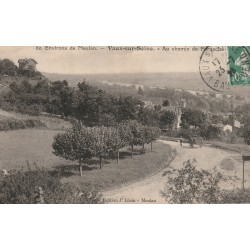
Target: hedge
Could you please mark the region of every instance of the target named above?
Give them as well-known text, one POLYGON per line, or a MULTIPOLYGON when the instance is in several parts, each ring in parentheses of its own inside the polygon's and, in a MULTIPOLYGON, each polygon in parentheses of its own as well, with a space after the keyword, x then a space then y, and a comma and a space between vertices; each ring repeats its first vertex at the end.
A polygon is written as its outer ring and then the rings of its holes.
POLYGON ((46 127, 45 123, 44 123, 39 120, 30 119, 24 120, 20 120, 11 118, 9 119, 0 120, 0 131, 7 131, 23 129, 32 128, 42 127, 46 127))

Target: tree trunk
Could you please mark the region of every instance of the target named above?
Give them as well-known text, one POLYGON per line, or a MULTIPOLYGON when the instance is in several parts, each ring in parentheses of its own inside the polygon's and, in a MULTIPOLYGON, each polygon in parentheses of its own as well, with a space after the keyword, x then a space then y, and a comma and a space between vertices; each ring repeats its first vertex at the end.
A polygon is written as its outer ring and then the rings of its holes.
POLYGON ((80 158, 79 162, 79 166, 80 176, 82 176, 82 162, 80 158))
POLYGON ((153 142, 151 142, 151 153, 153 150, 153 142))
POLYGON ((133 158, 133 145, 131 145, 131 158, 133 158))
POLYGON ((142 149, 142 153, 144 153, 145 145, 144 147, 145 144, 143 142, 142 149))
POLYGON ((100 156, 100 169, 102 169, 102 156, 100 156))
POLYGON ((119 148, 117 151, 117 164, 119 164, 119 148))

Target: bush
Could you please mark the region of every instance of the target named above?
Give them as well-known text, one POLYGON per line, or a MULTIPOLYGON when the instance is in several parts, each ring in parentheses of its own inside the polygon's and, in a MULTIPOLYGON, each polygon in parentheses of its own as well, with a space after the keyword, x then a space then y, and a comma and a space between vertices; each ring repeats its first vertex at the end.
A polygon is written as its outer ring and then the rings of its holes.
POLYGON ((34 120, 30 119, 26 120, 19 120, 11 118, 9 119, 1 120, 0 123, 0 131, 6 131, 22 129, 31 128, 35 128, 46 127, 45 123, 44 123, 39 120, 34 120))
POLYGON ((39 203, 38 194, 38 188, 44 192, 40 200, 44 200, 44 203, 53 204, 67 204, 82 203, 80 204, 89 203, 99 203, 101 198, 99 194, 95 193, 96 192, 86 190, 86 187, 81 186, 77 187, 69 184, 62 184, 60 181, 60 176, 54 172, 47 171, 43 169, 35 169, 37 170, 19 171, 12 171, 9 175, 0 177, 0 204, 30 204, 39 203))
POLYGON ((190 129, 185 128, 181 128, 178 132, 178 135, 176 136, 181 137, 187 139, 188 139, 194 135, 194 132, 190 129))
POLYGON ((245 190, 239 189, 232 189, 234 190, 224 191, 222 193, 220 203, 227 204, 249 204, 250 202, 250 191, 249 189, 245 190))
POLYGON ((173 203, 181 204, 204 203, 220 203, 224 200, 220 197, 222 196, 222 191, 220 188, 220 183, 227 180, 232 179, 224 176, 214 168, 213 172, 201 169, 199 171, 196 167, 196 163, 195 159, 191 160, 193 161, 189 160, 183 163, 184 167, 179 170, 172 170, 171 174, 176 174, 173 176, 169 176, 164 192, 162 192, 163 197, 165 197, 168 202, 173 203))

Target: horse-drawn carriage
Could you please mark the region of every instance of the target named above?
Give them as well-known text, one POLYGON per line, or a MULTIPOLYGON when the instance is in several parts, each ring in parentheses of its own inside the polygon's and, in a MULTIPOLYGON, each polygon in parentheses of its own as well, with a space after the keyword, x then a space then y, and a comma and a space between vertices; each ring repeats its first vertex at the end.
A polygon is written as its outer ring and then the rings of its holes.
POLYGON ((189 143, 189 145, 192 149, 195 145, 199 145, 197 146, 202 147, 203 145, 203 141, 202 137, 198 136, 190 136, 186 139, 181 139, 180 141, 181 147, 183 142, 189 143))

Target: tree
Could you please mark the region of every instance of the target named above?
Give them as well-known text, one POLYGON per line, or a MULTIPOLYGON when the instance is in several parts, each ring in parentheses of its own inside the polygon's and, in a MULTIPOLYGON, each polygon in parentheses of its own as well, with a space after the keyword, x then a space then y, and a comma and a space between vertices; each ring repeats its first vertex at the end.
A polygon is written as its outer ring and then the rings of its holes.
POLYGON ((138 89, 138 94, 143 96, 144 95, 144 91, 140 85, 138 89))
POLYGON ((165 106, 170 106, 170 101, 167 99, 163 101, 162 106, 167 107, 165 106))
POLYGON ((157 140, 159 137, 161 133, 161 130, 157 127, 148 126, 144 126, 144 142, 147 144, 151 143, 151 153, 153 149, 153 142, 157 140))
POLYGON ((167 125, 169 129, 172 128, 173 125, 175 121, 176 117, 175 113, 171 111, 163 111, 160 117, 160 121, 163 128, 165 128, 167 125))
POLYGON ((126 120, 133 120, 138 118, 138 113, 141 106, 143 106, 143 102, 140 101, 132 97, 128 96, 124 97, 120 97, 118 101, 118 121, 120 122, 126 120))
POLYGON ((107 127, 101 126, 99 127, 95 126, 97 127, 88 128, 91 134, 91 143, 90 147, 95 156, 99 157, 100 161, 100 169, 102 168, 104 164, 103 159, 104 158, 112 153, 118 149, 121 145, 119 135, 115 128, 111 127, 107 127))
POLYGON ((142 128, 142 126, 138 121, 134 120, 129 120, 122 123, 127 127, 127 130, 131 136, 132 137, 129 137, 128 145, 132 146, 131 147, 131 157, 133 157, 133 154, 134 146, 139 145, 143 145, 144 141, 144 132, 142 128))
POLYGON ((160 110, 156 110, 145 107, 140 107, 138 114, 138 120, 141 124, 151 126, 160 126, 160 110))
POLYGON ((16 75, 17 71, 17 67, 11 60, 7 59, 2 59, 4 60, 0 60, 0 75, 7 75, 12 76, 16 75))
POLYGON ((217 115, 213 114, 210 119, 210 120, 212 124, 223 123, 224 121, 224 119, 222 115, 217 115))
POLYGON ((201 128, 201 136, 206 138, 207 140, 211 139, 215 139, 218 138, 221 132, 220 128, 210 125, 206 127, 205 126, 202 130, 201 128))
POLYGON ((188 128, 190 125, 195 127, 195 131, 197 127, 203 127, 206 122, 206 115, 202 111, 194 109, 191 109, 187 108, 189 109, 184 109, 184 110, 181 116, 182 126, 183 127, 188 128))
MULTIPOLYGON (((117 128, 119 135, 120 141, 119 145, 119 149, 125 147, 126 146, 130 146, 132 144, 133 140, 133 135, 130 127, 128 122, 122 122, 118 124, 117 128)), ((119 161, 119 150, 117 152, 117 164, 119 161)))
POLYGON ((78 160, 79 162, 79 168, 80 174, 82 177, 82 164, 84 160, 89 159, 93 156, 95 152, 91 151, 93 147, 91 147, 93 140, 92 135, 88 128, 84 127, 79 121, 75 121, 72 128, 68 129, 65 133, 61 133, 56 135, 53 142, 52 147, 54 149, 53 153, 58 156, 62 157, 69 160, 78 160))

